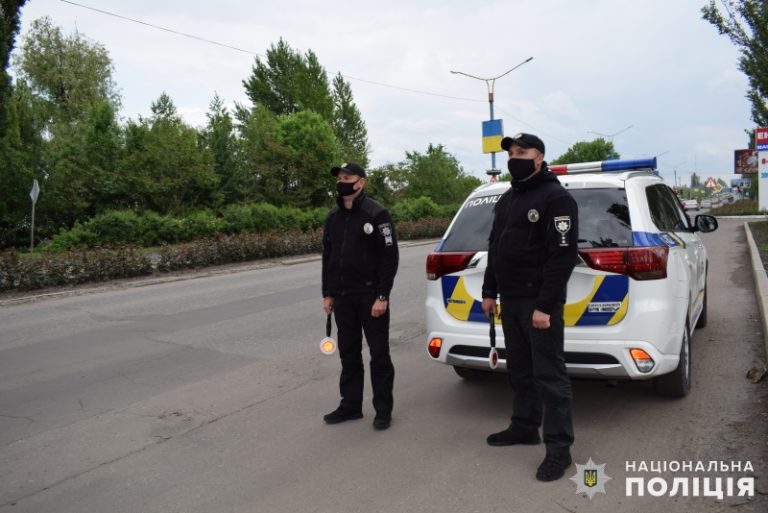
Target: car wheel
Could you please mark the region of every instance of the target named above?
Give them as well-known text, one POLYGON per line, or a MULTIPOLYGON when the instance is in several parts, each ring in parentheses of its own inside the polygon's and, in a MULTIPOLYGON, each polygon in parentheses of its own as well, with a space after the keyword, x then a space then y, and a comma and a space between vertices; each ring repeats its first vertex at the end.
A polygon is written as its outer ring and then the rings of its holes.
POLYGON ((703 300, 702 310, 700 315, 696 324, 696 329, 700 329, 706 327, 707 323, 707 287, 705 283, 704 295, 703 300))
POLYGON ((678 366, 672 373, 661 376, 655 379, 654 384, 657 393, 663 396, 680 398, 686 396, 690 390, 691 382, 691 354, 690 335, 687 321, 683 331, 680 354, 680 358, 678 366))
POLYGON ((466 367, 452 366, 457 375, 466 380, 473 381, 478 381, 487 379, 493 374, 489 371, 485 371, 474 369, 464 368, 466 367))

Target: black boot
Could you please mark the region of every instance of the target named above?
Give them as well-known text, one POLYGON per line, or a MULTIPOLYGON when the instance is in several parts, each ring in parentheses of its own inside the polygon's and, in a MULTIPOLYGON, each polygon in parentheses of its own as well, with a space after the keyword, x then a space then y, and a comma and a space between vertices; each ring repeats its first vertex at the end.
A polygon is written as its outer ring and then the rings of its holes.
POLYGON ((324 421, 329 424, 335 424, 350 420, 361 419, 363 416, 362 412, 358 411, 351 411, 340 407, 332 412, 324 416, 324 421))
POLYGON ((505 430, 492 434, 487 437, 487 443, 492 446, 503 446, 519 444, 526 445, 536 445, 542 442, 537 430, 531 431, 523 431, 517 428, 511 426, 505 430))
POLYGON ((564 474, 566 469, 572 464, 572 460, 570 454, 556 455, 547 454, 544 460, 538 468, 536 476, 537 480, 542 481, 553 481, 561 478, 564 474))

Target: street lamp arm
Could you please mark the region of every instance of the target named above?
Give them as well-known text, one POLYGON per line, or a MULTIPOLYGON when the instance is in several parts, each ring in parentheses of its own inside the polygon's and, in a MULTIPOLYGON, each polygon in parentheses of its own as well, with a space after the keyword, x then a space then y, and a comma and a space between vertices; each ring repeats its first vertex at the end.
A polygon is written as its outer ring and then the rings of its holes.
POLYGON ((531 61, 534 57, 529 57, 529 58, 515 66, 498 76, 494 77, 485 78, 479 77, 460 71, 450 70, 450 73, 454 74, 458 74, 463 75, 475 79, 488 82, 489 81, 494 81, 506 75, 525 64, 531 61))
POLYGON ((529 58, 517 65, 500 75, 490 80, 496 80, 506 75, 525 64, 529 62, 533 59, 533 57, 529 57, 529 58))
POLYGON ((450 70, 450 73, 454 74, 458 74, 462 75, 479 80, 484 81, 492 80, 490 79, 482 78, 471 75, 470 74, 459 71, 450 70))

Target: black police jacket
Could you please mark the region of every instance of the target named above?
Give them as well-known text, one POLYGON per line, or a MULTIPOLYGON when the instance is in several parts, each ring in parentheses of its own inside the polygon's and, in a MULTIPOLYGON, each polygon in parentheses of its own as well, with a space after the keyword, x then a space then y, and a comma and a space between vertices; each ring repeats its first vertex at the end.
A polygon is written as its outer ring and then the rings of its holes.
POLYGON ((365 294, 369 293, 388 298, 391 290, 398 265, 399 256, 395 230, 390 214, 382 205, 362 193, 355 199, 351 209, 346 209, 341 198, 337 199, 338 205, 331 210, 327 216, 323 238, 322 281, 322 293, 324 297, 351 294, 365 294))
POLYGON ((575 200, 548 169, 545 161, 541 171, 525 182, 513 182, 511 188, 503 194, 495 206, 493 222, 489 242, 488 260, 482 290, 483 297, 496 298, 498 294, 510 297, 536 297, 536 309, 549 314, 557 303, 565 301, 568 280, 578 260, 578 212, 575 200))

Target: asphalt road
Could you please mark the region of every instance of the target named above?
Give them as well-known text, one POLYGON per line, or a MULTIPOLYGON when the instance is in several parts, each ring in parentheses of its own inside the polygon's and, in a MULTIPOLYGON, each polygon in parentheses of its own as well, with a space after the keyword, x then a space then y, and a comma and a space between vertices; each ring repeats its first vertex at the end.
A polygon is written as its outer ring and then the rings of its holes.
MULTIPOLYGON (((364 419, 328 427, 321 416, 337 406, 338 357, 322 357, 317 346, 325 331, 319 291, 319 261, 236 270, 162 282, 144 281, 20 303, 0 303, 0 512, 330 512, 594 512, 767 512, 768 504, 768 383, 751 384, 744 378, 748 368, 765 363, 762 336, 741 222, 722 219, 719 231, 703 236, 711 255, 709 286, 709 326, 693 335, 693 390, 685 400, 657 398, 650 384, 574 380, 576 443, 573 448, 574 462, 605 464, 604 474, 612 478, 592 499, 576 493, 575 466, 558 483, 538 483, 534 477, 544 446, 492 448, 485 444, 486 435, 507 426, 512 397, 502 376, 482 383, 463 382, 451 369, 429 361, 424 349, 424 259, 431 245, 404 247, 392 299, 392 354, 396 369, 394 422, 390 431, 375 432, 369 394, 364 419), (754 472, 684 474, 693 477, 756 476, 754 498, 626 496, 627 461, 751 462, 754 472)), ((674 474, 645 474, 646 480, 660 476, 671 482, 674 474)))

